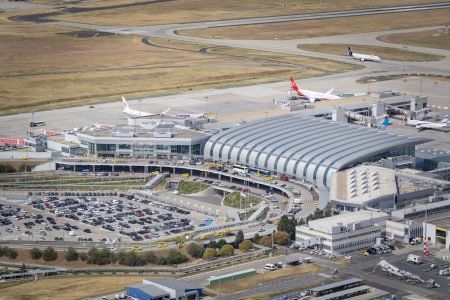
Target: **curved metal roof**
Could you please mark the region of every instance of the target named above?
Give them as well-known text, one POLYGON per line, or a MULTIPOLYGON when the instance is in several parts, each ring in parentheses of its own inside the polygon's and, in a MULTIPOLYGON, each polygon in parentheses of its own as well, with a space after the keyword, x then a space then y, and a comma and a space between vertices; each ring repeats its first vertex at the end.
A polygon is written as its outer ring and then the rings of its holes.
POLYGON ((205 145, 205 157, 217 161, 224 161, 252 166, 304 179, 320 186, 327 185, 327 181, 331 178, 331 173, 357 163, 368 160, 375 155, 384 153, 397 148, 405 148, 405 151, 411 151, 410 147, 429 141, 425 138, 398 134, 387 131, 381 131, 361 126, 296 114, 261 119, 219 133, 211 137, 205 145))

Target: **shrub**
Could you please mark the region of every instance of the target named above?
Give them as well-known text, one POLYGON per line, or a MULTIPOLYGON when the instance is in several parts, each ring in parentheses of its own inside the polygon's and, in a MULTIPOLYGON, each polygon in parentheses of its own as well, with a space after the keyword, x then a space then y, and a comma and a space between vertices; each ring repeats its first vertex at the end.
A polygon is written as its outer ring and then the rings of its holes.
POLYGON ((203 254, 203 246, 195 243, 190 243, 186 248, 187 253, 193 257, 196 258, 201 258, 203 254))
POLYGON ((239 249, 243 251, 247 251, 253 248, 253 244, 252 242, 248 240, 244 240, 243 242, 239 244, 239 249))
POLYGON ((188 261, 188 257, 177 250, 173 249, 171 249, 166 259, 168 264, 179 264, 188 261))
POLYGON ((267 247, 271 247, 272 245, 272 240, 271 236, 263 236, 259 241, 260 244, 267 247))
POLYGON ((203 255, 203 259, 207 260, 211 260, 215 258, 216 256, 216 250, 212 248, 207 248, 204 253, 203 255))
POLYGON ((38 248, 32 248, 30 251, 30 255, 32 259, 37 260, 39 260, 42 256, 42 251, 38 248))
POLYGON ((76 250, 72 247, 69 247, 65 255, 65 259, 68 261, 77 261, 79 257, 79 255, 76 250))
POLYGON ((234 247, 231 245, 225 244, 227 245, 225 245, 221 247, 219 252, 220 254, 220 256, 230 256, 234 254, 234 247))
POLYGON ((118 260, 120 264, 128 266, 142 266, 146 264, 146 259, 138 255, 133 251, 130 252, 126 253, 121 253, 118 260))
POLYGON ((58 253, 52 248, 54 247, 47 247, 47 248, 43 250, 42 256, 45 261, 53 261, 57 259, 58 257, 58 253))
POLYGON ((16 249, 12 248, 5 247, 7 248, 5 254, 5 256, 11 259, 16 259, 18 255, 18 251, 16 249))
POLYGON ((278 244, 279 245, 288 245, 290 240, 290 235, 286 232, 282 231, 278 231, 276 232, 275 232, 273 237, 274 243, 278 244))

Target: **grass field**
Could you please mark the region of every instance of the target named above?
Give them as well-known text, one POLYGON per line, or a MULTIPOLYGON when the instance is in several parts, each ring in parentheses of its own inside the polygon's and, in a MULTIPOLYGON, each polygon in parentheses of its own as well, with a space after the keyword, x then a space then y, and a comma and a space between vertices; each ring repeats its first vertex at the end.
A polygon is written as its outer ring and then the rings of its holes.
POLYGON ((208 188, 208 185, 203 183, 190 181, 180 181, 178 188, 178 191, 182 194, 191 194, 199 192, 204 190, 208 188))
POLYGON ((383 35, 376 38, 382 41, 392 43, 406 45, 410 45, 431 48, 450 50, 450 33, 443 28, 441 29, 433 30, 421 31, 410 33, 400 33, 383 35))
POLYGON ((264 271, 264 273, 255 275, 250 277, 228 282, 218 285, 209 288, 213 289, 221 292, 232 293, 250 288, 263 283, 281 279, 293 276, 295 276, 316 273, 320 272, 322 268, 321 266, 314 264, 302 264, 302 265, 284 268, 284 269, 273 271, 264 271))
POLYGON ((333 18, 322 20, 308 20, 252 25, 232 26, 202 29, 182 30, 177 33, 184 35, 208 38, 231 39, 253 39, 258 40, 289 39, 293 39, 322 36, 327 36, 356 33, 380 31, 409 28, 415 28, 427 26, 442 25, 450 22, 450 9, 435 10, 414 12, 399 13, 384 15, 358 16, 353 17, 333 18), (388 17, 389 22, 385 22, 388 17))
POLYGON ((302 44, 297 46, 300 49, 315 52, 339 55, 346 55, 347 46, 351 47, 353 51, 358 53, 375 54, 381 57, 381 59, 403 61, 415 61, 419 62, 426 61, 432 61, 444 59, 446 57, 437 55, 402 50, 404 49, 387 47, 364 45, 333 44, 302 44))
POLYGON ((224 47, 216 48, 212 50, 206 45, 169 41, 162 39, 152 39, 148 44, 144 44, 139 36, 102 36, 92 37, 95 31, 86 37, 86 32, 74 32, 65 27, 53 26, 37 26, 24 26, 0 27, 0 68, 0 114, 9 114, 41 109, 49 109, 119 100, 119 95, 134 97, 168 94, 203 88, 226 87, 238 85, 267 82, 286 79, 289 74, 299 75, 298 68, 303 68, 300 73, 303 78, 341 72, 358 68, 358 66, 296 56, 244 50, 239 51, 224 47), (203 52, 205 48, 210 50, 203 52))
MULTIPOLYGON (((236 191, 231 193, 224 198, 223 204, 230 207, 237 208, 245 208, 245 202, 244 197, 241 197, 240 192, 236 191)), ((251 204, 256 205, 260 203, 261 201, 262 200, 257 197, 252 195, 249 195, 246 207, 248 208, 252 207, 251 204)))
MULTIPOLYGON (((445 0, 397 0, 394 5, 390 0, 380 0, 376 1, 364 0, 323 0, 319 1, 303 0, 285 0, 281 1, 271 0, 248 1, 230 0, 225 1, 215 0, 179 0, 156 3, 144 3, 147 1, 121 1, 101 1, 94 3, 71 5, 77 7, 90 7, 115 6, 124 4, 143 3, 145 5, 137 5, 100 10, 72 13, 67 13, 51 18, 53 19, 103 25, 125 25, 130 26, 164 24, 169 24, 174 22, 181 23, 244 18, 254 17, 308 13, 322 11, 332 11, 374 7, 440 2, 445 0)), ((40 0, 51 2, 53 0, 40 0)))
POLYGON ((58 299, 62 298, 66 300, 79 299, 94 296, 100 296, 117 292, 123 291, 124 286, 137 283, 141 283, 142 279, 152 277, 151 275, 140 276, 130 275, 124 276, 71 276, 59 278, 43 279, 28 282, 4 288, 0 288, 0 299, 9 300, 21 299, 37 300, 58 299))

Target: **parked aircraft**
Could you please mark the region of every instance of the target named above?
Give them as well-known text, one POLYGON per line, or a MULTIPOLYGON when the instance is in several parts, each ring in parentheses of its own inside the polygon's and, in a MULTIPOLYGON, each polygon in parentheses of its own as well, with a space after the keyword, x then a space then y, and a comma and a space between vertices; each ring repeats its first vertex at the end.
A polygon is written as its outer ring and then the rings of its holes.
POLYGON ((334 88, 331 89, 325 93, 318 92, 301 89, 298 87, 293 77, 291 76, 290 78, 292 90, 300 97, 308 99, 311 103, 322 100, 330 100, 341 99, 341 97, 336 95, 330 94, 333 92, 334 88))
POLYGON ((417 124, 416 127, 419 131, 427 129, 440 130, 447 128, 449 119, 448 115, 447 115, 442 119, 441 123, 437 123, 422 121, 417 124))
POLYGON ((133 118, 144 118, 148 117, 166 115, 170 110, 170 108, 162 112, 158 113, 149 113, 132 109, 129 106, 125 98, 125 97, 122 96, 123 106, 124 106, 123 113, 127 115, 128 117, 133 118))
POLYGON ((370 55, 364 54, 354 53, 350 47, 348 47, 348 55, 353 58, 357 59, 364 62, 365 61, 371 61, 380 62, 381 60, 382 59, 378 56, 374 55, 370 55))

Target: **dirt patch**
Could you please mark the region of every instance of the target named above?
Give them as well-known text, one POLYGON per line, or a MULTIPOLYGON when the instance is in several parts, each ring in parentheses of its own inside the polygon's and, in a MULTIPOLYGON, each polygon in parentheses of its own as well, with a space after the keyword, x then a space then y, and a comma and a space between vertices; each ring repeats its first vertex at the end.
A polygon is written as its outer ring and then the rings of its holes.
MULTIPOLYGON (((395 80, 402 79, 410 77, 416 77, 419 75, 416 73, 412 74, 401 74, 385 75, 368 77, 364 77, 357 80, 356 82, 364 84, 365 83, 367 83, 381 81, 395 80)), ((420 74, 421 77, 427 78, 435 80, 446 81, 450 81, 450 76, 437 75, 433 74, 420 74)))

